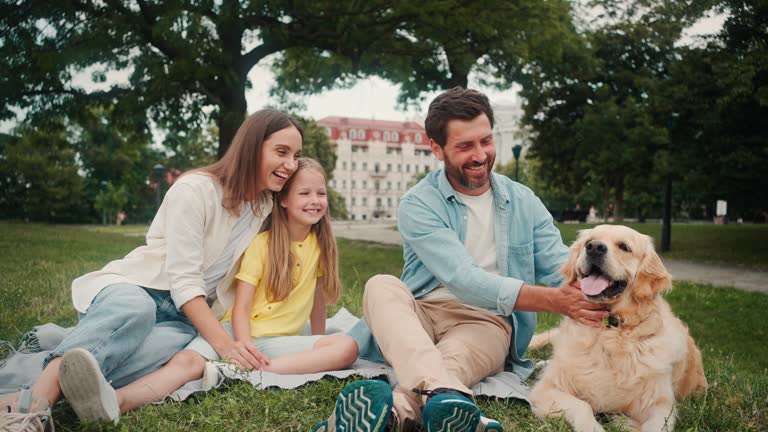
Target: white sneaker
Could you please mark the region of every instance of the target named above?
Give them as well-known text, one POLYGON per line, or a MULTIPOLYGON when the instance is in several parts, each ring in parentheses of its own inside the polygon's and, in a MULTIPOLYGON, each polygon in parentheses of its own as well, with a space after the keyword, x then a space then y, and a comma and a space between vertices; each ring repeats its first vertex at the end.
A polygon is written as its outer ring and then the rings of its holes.
POLYGON ((24 386, 21 391, 16 402, 16 411, 14 411, 12 406, 3 407, 0 413, 0 431, 5 432, 54 432, 54 427, 51 412, 47 401, 33 400, 31 391, 28 386, 24 386))
POLYGON ((116 392, 105 379, 95 358, 89 351, 82 349, 74 349, 65 353, 62 357, 59 370, 59 381, 63 394, 81 421, 86 422, 106 421, 117 424, 119 420, 119 407, 116 392))
POLYGON ((202 387, 204 391, 209 391, 213 388, 218 386, 220 382, 220 376, 218 367, 213 363, 209 361, 205 364, 203 376, 202 381, 202 387))

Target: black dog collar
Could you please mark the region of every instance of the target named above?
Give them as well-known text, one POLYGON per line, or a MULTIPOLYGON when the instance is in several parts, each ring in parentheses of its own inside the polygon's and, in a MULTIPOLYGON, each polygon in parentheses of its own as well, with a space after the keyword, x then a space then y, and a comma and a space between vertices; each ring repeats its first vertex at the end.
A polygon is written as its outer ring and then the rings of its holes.
POLYGON ((623 321, 619 316, 614 314, 610 314, 609 317, 606 318, 602 320, 603 326, 607 328, 617 328, 621 326, 623 322, 623 321))

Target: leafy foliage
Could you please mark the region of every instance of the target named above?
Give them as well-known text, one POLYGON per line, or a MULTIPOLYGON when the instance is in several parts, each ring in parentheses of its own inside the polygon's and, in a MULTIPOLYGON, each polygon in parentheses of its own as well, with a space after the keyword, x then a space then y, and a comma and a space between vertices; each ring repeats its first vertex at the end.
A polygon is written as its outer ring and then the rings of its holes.
POLYGON ((74 151, 66 139, 64 127, 60 122, 54 120, 43 127, 24 126, 21 130, 21 137, 4 136, 0 146, 0 213, 9 218, 16 218, 25 220, 72 221, 83 216, 85 189, 83 178, 79 175, 74 151))
POLYGON ((533 127, 534 133, 531 157, 537 158, 546 169, 541 172, 544 185, 579 198, 583 207, 594 205, 610 208, 618 221, 623 217, 625 195, 629 196, 636 215, 646 217, 645 207, 657 204, 662 178, 670 176, 675 180, 675 200, 680 216, 711 216, 715 200, 728 199, 731 215, 766 220, 768 204, 762 192, 768 185, 758 170, 766 163, 768 130, 761 119, 766 115, 765 87, 768 77, 765 20, 766 3, 717 2, 718 11, 728 15, 723 32, 701 48, 677 46, 682 30, 716 2, 706 1, 672 2, 660 0, 631 3, 608 1, 595 2, 606 8, 607 14, 597 19, 608 23, 585 32, 586 48, 575 67, 557 74, 533 75, 523 94, 527 100, 525 122, 533 127), (584 197, 583 190, 598 192, 593 198, 584 197), (700 212, 702 203, 710 209, 700 212))

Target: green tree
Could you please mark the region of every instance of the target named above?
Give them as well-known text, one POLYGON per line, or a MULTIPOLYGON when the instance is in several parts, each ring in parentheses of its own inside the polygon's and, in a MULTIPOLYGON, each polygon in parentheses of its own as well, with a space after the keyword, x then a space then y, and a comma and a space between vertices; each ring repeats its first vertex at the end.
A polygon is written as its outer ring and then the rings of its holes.
POLYGON ((44 125, 23 125, 15 129, 13 138, 5 137, 0 156, 0 187, 0 213, 5 217, 11 217, 34 221, 59 222, 70 222, 82 218, 85 198, 84 180, 78 173, 75 151, 72 144, 68 142, 64 125, 59 120, 51 120, 44 125))
POLYGON ((537 158, 546 169, 540 171, 546 184, 577 196, 586 186, 598 190, 598 202, 580 203, 583 207, 594 204, 613 209, 613 215, 618 221, 624 218, 624 194, 649 193, 658 187, 658 179, 667 165, 663 164, 668 144, 668 110, 660 94, 669 77, 669 70, 679 54, 675 47, 683 29, 705 10, 703 2, 672 2, 661 0, 634 4, 619 3, 612 1, 598 2, 607 9, 607 15, 598 19, 609 23, 585 33, 588 48, 570 70, 531 76, 531 85, 523 88, 523 95, 527 100, 525 120, 535 131, 529 157, 537 158))
POLYGON ((768 125, 765 121, 768 116, 768 1, 747 2, 731 0, 718 1, 717 9, 727 17, 721 32, 702 46, 682 49, 679 61, 670 69, 670 78, 663 96, 669 111, 671 140, 666 156, 670 171, 681 187, 676 189, 678 208, 688 214, 698 214, 703 204, 706 210, 701 216, 713 217, 716 199, 726 199, 729 205, 729 216, 768 222, 768 198, 765 193, 768 181, 764 173, 768 160, 768 125))
POLYGON ((207 111, 219 127, 218 156, 224 153, 246 113, 245 91, 254 84, 247 77, 254 66, 272 54, 278 76, 277 91, 312 92, 328 87, 348 85, 361 76, 379 75, 402 85, 403 100, 418 98, 423 91, 467 84, 470 73, 476 73, 480 80, 507 87, 527 68, 561 64, 577 41, 571 20, 570 3, 565 0, 530 1, 429 1, 421 2, 378 0, 363 2, 269 0, 264 2, 193 0, 154 2, 132 0, 29 2, 18 0, 0 4, 0 28, 5 29, 0 47, 0 101, 0 118, 13 118, 13 107, 39 112, 60 109, 85 101, 145 110, 157 122, 189 127, 207 124, 207 111), (88 72, 98 82, 106 83, 108 73, 116 70, 128 76, 128 81, 90 92, 73 84, 74 74, 88 72))
POLYGON ((106 188, 97 194, 95 198, 94 204, 94 208, 104 213, 106 221, 115 221, 118 213, 123 210, 128 202, 128 192, 124 186, 115 187, 111 182, 106 184, 106 188))
MULTIPOLYGON (((152 176, 152 167, 159 163, 170 168, 163 151, 150 147, 152 135, 143 121, 143 116, 135 111, 126 111, 126 105, 104 105, 93 103, 69 111, 67 132, 77 151, 81 173, 85 176, 86 193, 90 208, 95 208, 95 197, 104 191, 104 185, 111 183, 125 188, 127 195, 127 202, 124 209, 134 223, 148 221, 156 210, 153 192, 147 185, 152 176)), ((97 219, 101 216, 94 211, 90 217, 97 219)))
POLYGON ((530 70, 547 70, 566 66, 571 52, 579 52, 578 46, 584 41, 577 34, 572 22, 571 3, 563 0, 551 0, 532 2, 523 0, 491 1, 430 0, 418 2, 394 2, 392 7, 400 21, 394 34, 372 34, 375 39, 363 52, 331 51, 309 46, 287 49, 273 66, 278 78, 272 93, 288 98, 293 94, 308 94, 334 87, 350 86, 360 77, 377 75, 400 85, 400 103, 405 104, 424 98, 422 93, 460 86, 467 87, 471 74, 482 84, 508 88, 514 82, 521 82, 530 70))

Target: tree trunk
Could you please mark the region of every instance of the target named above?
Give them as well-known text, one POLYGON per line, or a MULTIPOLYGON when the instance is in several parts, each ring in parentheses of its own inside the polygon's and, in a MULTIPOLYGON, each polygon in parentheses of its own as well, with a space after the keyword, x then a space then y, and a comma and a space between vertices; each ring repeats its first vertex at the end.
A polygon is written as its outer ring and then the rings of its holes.
POLYGON ((623 179, 620 179, 615 186, 615 194, 614 198, 615 202, 614 213, 614 222, 623 222, 624 216, 624 190, 623 179))
POLYGON ((222 98, 224 102, 219 105, 219 111, 217 119, 217 125, 219 129, 219 137, 218 158, 221 159, 228 149, 238 129, 243 122, 247 113, 247 104, 245 98, 245 87, 244 84, 240 90, 230 90, 228 95, 222 98))

